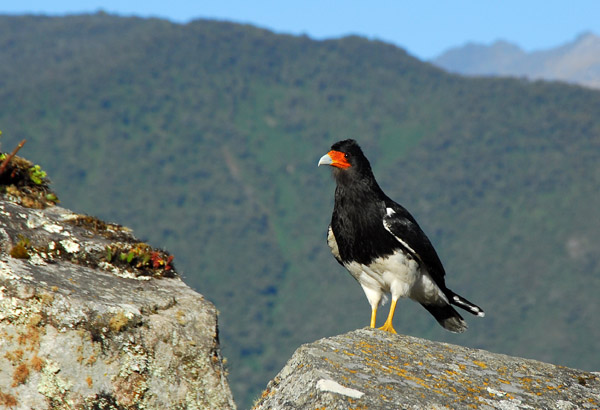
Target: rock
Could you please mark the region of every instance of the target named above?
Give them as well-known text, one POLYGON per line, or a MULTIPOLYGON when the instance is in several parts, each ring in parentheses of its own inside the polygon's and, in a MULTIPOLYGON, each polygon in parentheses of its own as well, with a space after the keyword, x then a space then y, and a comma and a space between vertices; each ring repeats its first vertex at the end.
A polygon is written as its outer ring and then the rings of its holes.
POLYGON ((76 214, 56 206, 43 209, 31 209, 0 199, 0 406, 19 409, 235 409, 220 352, 216 309, 211 303, 183 283, 172 268, 172 257, 137 240, 126 228, 105 223, 95 218, 76 214))
POLYGON ((406 336, 396 335, 373 329, 363 329, 321 340, 300 347, 277 376, 270 382, 253 409, 297 409, 301 408, 354 409, 430 409, 453 408, 504 409, 597 409, 600 405, 600 374, 571 369, 550 364, 406 336))

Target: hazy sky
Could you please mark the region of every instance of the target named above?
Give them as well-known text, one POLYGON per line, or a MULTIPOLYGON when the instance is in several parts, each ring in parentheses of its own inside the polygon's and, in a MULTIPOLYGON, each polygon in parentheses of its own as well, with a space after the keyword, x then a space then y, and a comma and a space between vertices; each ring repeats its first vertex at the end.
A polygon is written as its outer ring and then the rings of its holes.
POLYGON ((0 14, 20 14, 29 13, 54 15, 95 12, 101 10, 114 14, 161 17, 178 22, 187 22, 201 17, 248 23, 283 33, 306 34, 315 39, 331 38, 351 34, 356 34, 389 42, 402 47, 421 59, 431 59, 450 47, 462 45, 469 41, 487 44, 499 39, 508 40, 528 51, 554 47, 573 40, 580 32, 591 31, 600 35, 600 0, 454 0, 372 1, 344 0, 321 1, 311 0, 298 1, 272 0, 234 1, 129 0, 1 0, 0 14))

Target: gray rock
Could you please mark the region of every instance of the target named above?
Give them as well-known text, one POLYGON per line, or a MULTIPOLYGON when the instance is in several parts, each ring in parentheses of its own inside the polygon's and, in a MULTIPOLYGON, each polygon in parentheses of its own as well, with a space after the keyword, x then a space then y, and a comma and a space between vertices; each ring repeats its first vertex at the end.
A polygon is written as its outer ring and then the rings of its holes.
POLYGON ((219 346, 216 309, 210 302, 184 284, 171 268, 166 254, 142 244, 125 228, 73 213, 58 206, 36 211, 0 199, 0 405, 16 409, 227 409, 236 408, 227 381, 219 346))
POLYGON ((600 375, 540 362, 406 336, 396 335, 373 329, 362 329, 345 334, 320 340, 300 347, 277 376, 270 382, 253 409, 299 409, 303 408, 350 409, 458 409, 467 408, 490 409, 590 409, 600 407, 600 375))

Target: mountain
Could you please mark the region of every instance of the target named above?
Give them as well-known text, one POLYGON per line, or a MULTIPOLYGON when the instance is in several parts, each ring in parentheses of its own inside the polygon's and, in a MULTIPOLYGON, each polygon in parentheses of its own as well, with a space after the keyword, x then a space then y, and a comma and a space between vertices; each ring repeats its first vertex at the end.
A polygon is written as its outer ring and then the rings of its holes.
POLYGON ((592 88, 600 88, 600 37, 592 33, 584 33, 568 44, 552 49, 530 52, 525 52, 516 45, 503 41, 498 41, 489 46, 473 43, 469 43, 463 46, 450 49, 434 59, 432 63, 451 72, 472 76, 507 76, 526 77, 532 79, 555 80, 577 84, 592 88))
POLYGON ((219 313, 220 341, 229 366, 229 382, 240 408, 247 408, 300 344, 367 326, 371 311, 360 287, 331 256, 325 238, 333 204, 334 180, 316 161, 339 139, 353 137, 360 142, 384 191, 411 211, 434 244, 446 268, 448 287, 485 308, 486 318, 466 317, 471 329, 459 336, 444 331, 419 305, 403 300, 397 308, 395 328, 401 333, 589 370, 600 368, 597 352, 600 278, 599 237, 600 92, 563 84, 492 78, 464 78, 415 59, 395 46, 354 36, 318 42, 304 36, 279 35, 250 26, 202 19, 181 25, 158 19, 125 18, 101 14, 62 17, 0 16, 0 121, 2 151, 9 152, 24 138, 27 142, 20 152, 47 172, 62 206, 132 228, 147 244, 168 249, 186 283, 215 303, 219 313))

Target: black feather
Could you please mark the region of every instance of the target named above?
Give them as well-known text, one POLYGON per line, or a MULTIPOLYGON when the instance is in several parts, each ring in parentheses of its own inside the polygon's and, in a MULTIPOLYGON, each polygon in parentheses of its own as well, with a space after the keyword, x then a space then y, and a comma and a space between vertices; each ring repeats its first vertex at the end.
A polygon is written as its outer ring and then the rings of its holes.
POLYGON ((445 305, 422 304, 434 317, 442 327, 452 332, 461 333, 468 329, 467 324, 459 313, 451 306, 447 304, 445 305))

